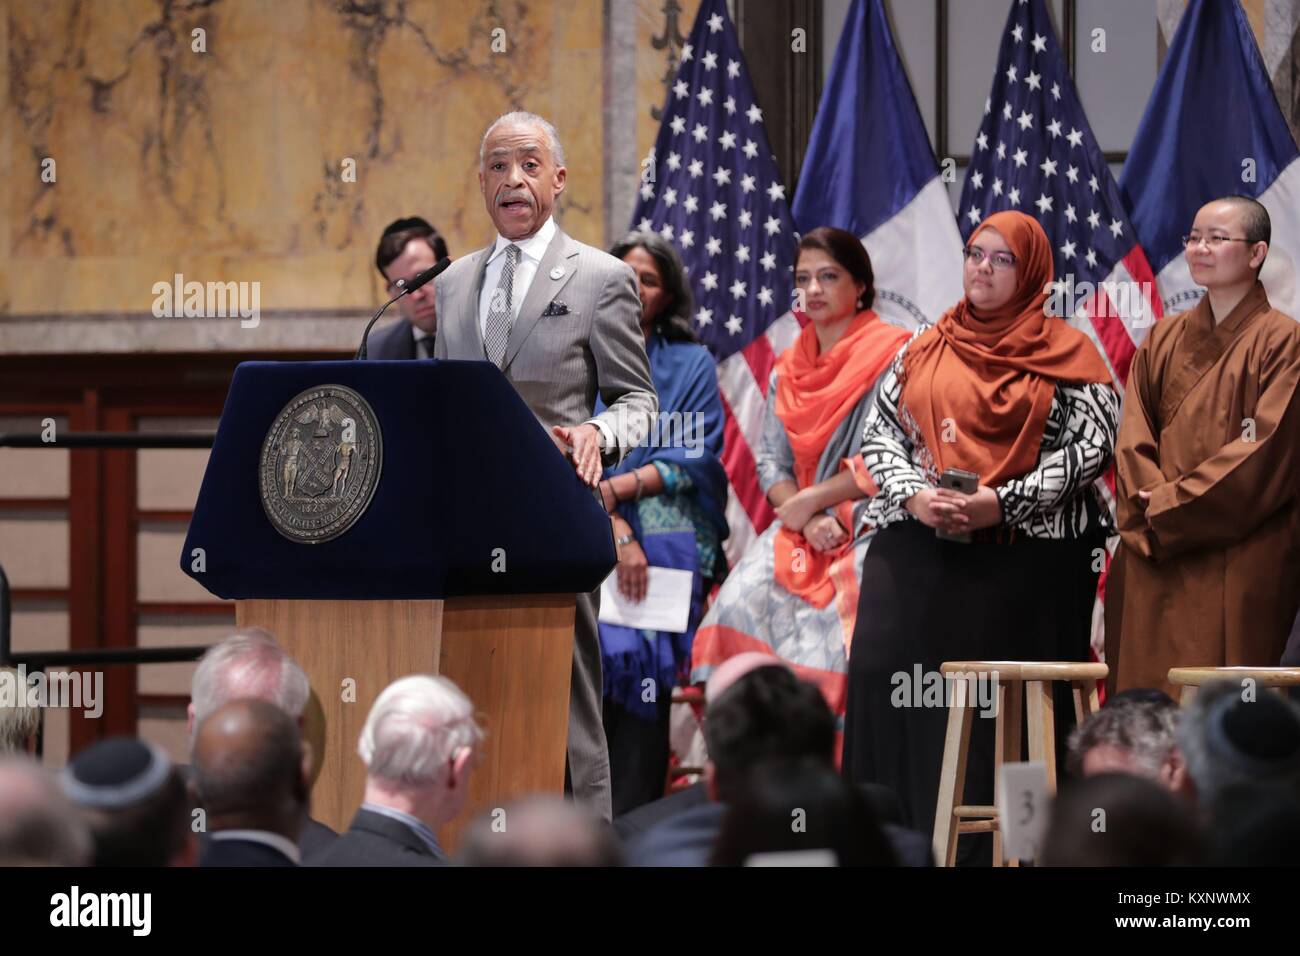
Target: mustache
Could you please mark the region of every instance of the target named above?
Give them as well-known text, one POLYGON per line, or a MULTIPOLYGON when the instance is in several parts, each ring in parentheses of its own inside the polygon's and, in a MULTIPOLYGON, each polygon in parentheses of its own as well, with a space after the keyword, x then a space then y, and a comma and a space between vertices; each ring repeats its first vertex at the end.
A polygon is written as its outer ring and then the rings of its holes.
POLYGON ((498 195, 496 204, 501 205, 507 202, 514 201, 522 201, 532 206, 532 196, 523 190, 512 190, 498 195))

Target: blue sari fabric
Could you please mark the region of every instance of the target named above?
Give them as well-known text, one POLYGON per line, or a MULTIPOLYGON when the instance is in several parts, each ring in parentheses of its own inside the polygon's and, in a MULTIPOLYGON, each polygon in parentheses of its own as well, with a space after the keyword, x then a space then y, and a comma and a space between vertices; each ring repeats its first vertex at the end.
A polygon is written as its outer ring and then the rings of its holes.
MULTIPOLYGON (((620 504, 617 512, 630 526, 650 566, 688 570, 693 574, 691 608, 685 633, 640 630, 600 623, 605 696, 632 712, 651 720, 655 715, 655 700, 671 691, 680 670, 689 659, 693 638, 703 611, 705 578, 716 576, 721 558, 720 544, 729 532, 724 512, 727 496, 727 478, 720 460, 723 443, 723 413, 712 356, 702 346, 667 340, 655 333, 646 341, 653 383, 659 396, 660 410, 657 431, 626 455, 619 467, 605 471, 606 479, 654 463, 666 481, 664 494, 620 504)), ((604 408, 598 401, 596 414, 604 408)))

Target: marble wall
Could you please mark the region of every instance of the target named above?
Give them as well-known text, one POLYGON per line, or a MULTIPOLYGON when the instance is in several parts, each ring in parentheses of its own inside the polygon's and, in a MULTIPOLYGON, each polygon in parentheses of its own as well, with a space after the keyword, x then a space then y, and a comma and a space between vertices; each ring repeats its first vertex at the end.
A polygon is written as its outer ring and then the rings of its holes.
MULTIPOLYGON (((0 44, 8 60, 0 140, 8 181, 0 199, 0 351, 255 349, 352 343, 358 316, 382 301, 372 253, 381 228, 398 215, 423 214, 444 231, 454 255, 479 247, 492 235, 476 182, 478 144, 486 123, 508 108, 524 107, 552 118, 565 144, 570 175, 561 217, 566 230, 581 240, 603 245, 607 237, 604 155, 606 101, 605 0, 482 2, 478 0, 211 0, 184 4, 161 0, 4 0, 0 44), (261 320, 152 318, 155 282, 171 282, 178 271, 188 281, 258 283, 261 320)), ((666 51, 653 50, 651 21, 663 21, 664 0, 614 0, 611 6, 633 10, 632 61, 643 36, 657 66, 643 79, 640 70, 611 77, 614 85, 632 86, 632 110, 643 95, 658 103, 666 51)), ((633 143, 648 149, 654 125, 646 106, 633 143)))

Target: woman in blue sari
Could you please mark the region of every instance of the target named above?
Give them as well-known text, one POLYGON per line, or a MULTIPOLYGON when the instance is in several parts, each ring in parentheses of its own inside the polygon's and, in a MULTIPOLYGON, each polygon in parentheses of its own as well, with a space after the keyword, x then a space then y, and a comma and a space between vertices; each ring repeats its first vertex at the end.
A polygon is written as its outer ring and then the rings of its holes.
POLYGON ((692 299, 681 263, 672 245, 655 233, 636 231, 614 246, 610 253, 628 263, 636 273, 643 309, 641 323, 660 409, 656 425, 643 443, 630 451, 618 467, 607 471, 599 487, 619 545, 618 588, 632 602, 644 599, 650 566, 691 571, 693 586, 687 629, 681 633, 641 630, 605 623, 599 625, 604 683, 604 721, 611 761, 613 811, 616 816, 664 794, 669 754, 669 712, 672 690, 690 660, 691 646, 707 594, 726 571, 721 544, 729 532, 724 514, 727 484, 720 458, 723 445, 723 415, 713 358, 697 341, 691 325, 692 299))

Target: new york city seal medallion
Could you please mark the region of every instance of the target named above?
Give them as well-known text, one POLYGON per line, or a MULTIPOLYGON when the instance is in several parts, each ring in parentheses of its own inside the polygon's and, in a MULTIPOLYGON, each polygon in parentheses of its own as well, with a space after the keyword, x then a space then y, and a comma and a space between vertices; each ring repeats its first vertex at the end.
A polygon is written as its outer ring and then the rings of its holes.
POLYGON ((333 384, 314 387, 295 396, 282 410, 264 438, 259 465, 259 485, 262 504, 273 526, 285 537, 298 543, 319 543, 341 536, 359 519, 369 505, 379 481, 382 461, 382 440, 376 416, 364 398, 348 387, 333 384))

